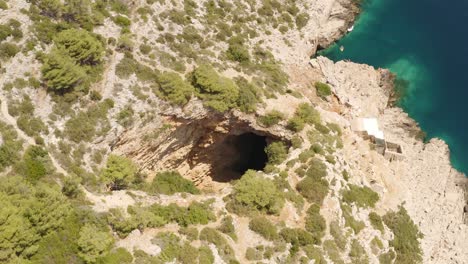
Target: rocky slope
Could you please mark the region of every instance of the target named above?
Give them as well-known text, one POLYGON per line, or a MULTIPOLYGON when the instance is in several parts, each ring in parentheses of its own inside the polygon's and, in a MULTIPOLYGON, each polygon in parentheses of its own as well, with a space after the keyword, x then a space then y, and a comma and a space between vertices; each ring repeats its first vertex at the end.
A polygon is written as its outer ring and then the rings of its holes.
MULTIPOLYGON (((401 109, 391 106, 392 76, 388 71, 350 62, 334 62, 322 57, 310 60, 312 54, 341 37, 352 23, 358 10, 353 0, 287 1, 282 5, 275 1, 112 1, 92 30, 107 42, 100 78, 89 87, 91 93, 53 92, 45 80, 35 87, 30 79, 42 80, 40 58, 53 49, 53 42, 42 42, 36 37, 40 32, 27 9, 49 2, 8 0, 8 9, 0 10, 0 24, 6 24, 12 18, 19 20, 25 37, 15 43, 22 47, 28 40, 35 41, 30 48, 2 60, 0 80, 1 120, 17 132, 24 150, 29 146, 39 146, 47 151, 53 176, 45 181, 63 186, 67 180, 77 178, 85 198, 74 198, 73 203, 92 208, 116 241, 113 248, 122 247, 133 254, 135 264, 139 249, 157 264, 166 245, 154 242, 157 236, 166 232, 176 235, 177 241, 196 249, 209 248, 215 263, 227 263, 235 259, 241 263, 289 263, 326 261, 330 263, 384 263, 382 258, 395 250, 395 232, 387 224, 380 230, 371 223, 370 212, 383 217, 403 205, 424 236, 420 240, 424 263, 467 263, 468 226, 464 223, 464 177, 450 166, 447 144, 437 139, 422 143, 417 125, 401 109), (268 165, 256 175, 268 183, 273 182, 284 203, 275 213, 263 214, 283 235, 270 240, 251 230, 249 223, 256 215, 244 215, 229 207, 238 179, 242 176, 236 168, 244 162, 242 149, 248 149, 238 138, 244 134, 253 135, 267 146, 282 141, 288 152, 279 163, 268 165), (233 80, 240 77, 257 88, 254 111, 242 111, 238 106, 220 113, 207 106, 204 96, 194 90, 188 97, 188 102, 178 105, 163 96, 159 77, 168 72, 177 74, 188 85, 191 73, 201 64, 212 64, 220 75, 233 80), (229 247, 199 238, 190 239, 183 226, 174 222, 151 226, 145 220, 152 217, 148 210, 124 237, 120 235, 117 223, 108 220, 120 209, 123 216, 116 221, 123 224, 135 219, 135 210, 155 205, 188 207, 193 203, 207 201, 216 219, 206 224, 193 224, 196 232, 209 228, 220 228, 226 216, 232 217, 232 234, 217 232, 229 247), (109 190, 101 178, 107 158, 112 155, 123 156, 132 160, 147 184, 151 183, 161 171, 173 170, 195 183, 203 193, 161 194, 141 187, 144 183, 139 182, 127 190, 109 190), (390 160, 377 152, 368 141, 350 128, 351 120, 360 117, 376 117, 387 140, 401 146, 403 159, 390 160), (320 179, 314 179, 312 187, 319 182, 326 186, 322 199, 318 199, 300 188, 307 170, 316 166, 323 174, 320 179), (308 229, 311 222, 321 228, 320 239, 298 246, 299 241, 286 241, 289 232, 308 229), (363 191, 368 186, 379 198, 365 206, 343 198, 352 187, 363 191), (312 118, 299 129, 292 127, 292 122, 303 105, 312 118), (274 111, 280 112, 282 119, 271 125, 266 125, 260 120, 274 111), (331 86, 332 95, 318 96, 315 86, 317 81, 331 86), (318 220, 309 221, 309 209, 319 204, 318 220), (31 128, 24 124, 25 119, 43 122, 31 128), (246 48, 233 55, 228 52, 240 46, 246 48)), ((19 173, 12 164, 3 174, 7 177, 19 173)), ((5 41, 14 42, 12 36, 5 41)))
POLYGON ((447 145, 439 139, 432 139, 428 142, 424 143, 416 137, 418 128, 414 121, 400 109, 395 107, 387 107, 389 92, 387 88, 379 84, 379 80, 386 75, 385 71, 374 69, 368 66, 347 62, 334 63, 323 57, 310 61, 314 68, 320 70, 328 82, 333 85, 336 94, 343 104, 347 104, 344 115, 349 120, 358 117, 375 117, 379 120, 387 140, 402 145, 404 160, 390 162, 381 156, 371 152, 359 150, 360 139, 353 139, 357 144, 351 147, 347 159, 358 165, 355 171, 362 175, 360 180, 371 182, 381 188, 384 200, 381 205, 382 210, 394 207, 398 204, 404 202, 407 209, 424 234, 422 245, 424 252, 424 263, 464 263, 468 258, 468 251, 463 245, 467 239, 467 226, 463 223, 464 217, 464 207, 466 203, 464 195, 466 180, 463 175, 451 167, 449 159, 449 151, 447 145))

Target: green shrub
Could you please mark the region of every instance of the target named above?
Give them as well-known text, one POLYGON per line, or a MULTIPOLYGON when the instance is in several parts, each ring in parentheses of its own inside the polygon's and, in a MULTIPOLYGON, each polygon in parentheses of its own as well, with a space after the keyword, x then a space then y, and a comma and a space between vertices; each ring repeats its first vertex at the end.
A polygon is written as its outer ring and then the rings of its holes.
POLYGON ((316 110, 310 105, 306 103, 301 103, 298 107, 295 112, 294 116, 289 120, 287 127, 289 129, 296 132, 302 131, 306 123, 307 124, 320 124, 320 115, 318 111, 316 110))
POLYGON ((345 264, 345 263, 342 258, 341 253, 341 252, 334 241, 335 240, 325 240, 323 244, 323 248, 332 262, 332 263, 337 264, 345 264))
POLYGON ((298 228, 283 228, 280 232, 280 236, 282 237, 285 242, 290 243, 292 244, 292 248, 290 250, 292 254, 295 250, 297 252, 299 246, 305 246, 313 244, 319 244, 320 242, 319 240, 310 233, 302 229, 298 228))
POLYGON ((98 259, 96 263, 101 264, 113 264, 117 263, 124 264, 130 264, 133 262, 133 258, 132 254, 125 249, 120 247, 118 248, 113 250, 103 257, 98 259))
POLYGON ((50 88, 56 90, 72 90, 70 89, 82 90, 86 89, 89 83, 84 69, 78 66, 72 58, 63 53, 63 51, 58 50, 54 50, 47 55, 43 65, 41 69, 42 73, 42 77, 46 85, 50 88))
POLYGON ((0 0, 0 9, 4 10, 8 9, 8 5, 7 4, 4 0, 0 0))
POLYGON ((107 114, 109 109, 113 106, 113 102, 109 99, 105 99, 102 103, 95 105, 91 106, 86 112, 80 112, 72 116, 65 124, 65 128, 64 132, 67 138, 77 143, 84 141, 87 142, 91 141, 96 135, 100 135, 106 133, 110 129, 107 118, 107 114))
POLYGON ((117 16, 113 18, 113 21, 119 26, 123 27, 127 27, 131 25, 131 21, 128 18, 121 15, 117 15, 117 16))
POLYGON ((284 199, 280 191, 278 190, 273 182, 258 175, 257 172, 249 170, 244 174, 240 180, 235 183, 232 198, 228 205, 228 209, 239 214, 248 214, 254 212, 265 212, 271 214, 275 214, 279 212, 284 203, 284 199))
POLYGON ((242 63, 249 62, 250 60, 250 55, 248 50, 244 45, 238 44, 230 44, 227 51, 227 57, 231 60, 236 61, 242 63))
POLYGON ((192 84, 198 93, 198 96, 204 100, 205 105, 219 112, 223 112, 231 108, 235 107, 239 96, 239 89, 233 81, 225 77, 220 76, 211 66, 204 64, 197 68, 191 73, 190 78, 192 84))
POLYGON ((319 247, 312 245, 308 245, 303 248, 303 249, 309 259, 315 261, 314 264, 325 264, 327 263, 325 259, 324 255, 322 251, 319 247))
POLYGON ((258 123, 266 127, 270 127, 277 124, 282 120, 284 119, 284 115, 280 112, 276 110, 274 110, 269 112, 264 116, 259 116, 257 120, 258 123))
POLYGON ((304 196, 308 201, 321 205, 324 199, 328 193, 328 189, 329 183, 323 178, 327 175, 326 166, 322 161, 316 158, 312 158, 309 163, 309 167, 305 173, 306 177, 296 185, 296 189, 298 190, 300 194, 304 196))
POLYGON ((191 97, 195 90, 193 86, 186 82, 181 78, 179 74, 170 72, 165 72, 158 76, 157 81, 158 79, 158 89, 156 94, 161 97, 175 104, 182 105, 186 104, 191 97))
POLYGON ((305 126, 304 120, 297 116, 295 116, 290 119, 289 119, 286 127, 290 130, 295 132, 299 132, 303 130, 305 126))
POLYGON ((384 233, 384 228, 383 224, 382 219, 378 214, 374 212, 370 212, 369 215, 369 219, 372 226, 377 230, 381 231, 381 233, 384 233))
POLYGON ((358 185, 349 184, 349 190, 344 190, 342 194, 343 196, 343 201, 350 204, 354 202, 357 206, 366 208, 367 207, 374 207, 376 203, 377 203, 379 199, 379 195, 367 186, 362 187, 356 186, 358 185))
POLYGON ((207 224, 212 221, 217 220, 211 209, 209 203, 203 203, 193 202, 186 208, 180 207, 175 204, 171 204, 167 206, 163 206, 156 204, 152 205, 149 209, 151 213, 163 219, 167 222, 175 222, 182 226, 186 226, 196 224, 207 224))
POLYGON ((271 164, 279 164, 283 162, 287 157, 288 151, 286 146, 283 142, 279 141, 278 142, 274 142, 269 144, 265 149, 265 153, 267 154, 268 158, 268 162, 271 164))
POLYGON ((199 194, 200 192, 195 186, 192 181, 186 179, 181 176, 178 172, 167 171, 163 172, 157 174, 153 180, 149 188, 152 193, 157 193, 169 195, 176 193, 182 192, 194 194, 199 194))
POLYGON ((235 231, 235 227, 233 223, 233 219, 232 216, 227 216, 222 219, 221 224, 218 228, 218 230, 225 234, 229 235, 229 236, 235 240, 237 240, 237 237, 235 231))
POLYGON ((334 220, 335 221, 330 222, 329 229, 330 227, 330 233, 332 236, 336 245, 343 251, 345 251, 347 243, 348 242, 344 230, 342 230, 338 221, 334 220))
POLYGON ((325 234, 326 226, 326 222, 324 218, 320 213, 320 206, 316 204, 312 204, 307 211, 307 214, 305 220, 305 229, 313 235, 316 241, 320 241, 321 239, 325 234))
POLYGON ((343 203, 341 203, 341 207, 343 215, 343 216, 345 219, 345 226, 349 227, 353 230, 355 234, 358 234, 361 230, 365 228, 365 223, 361 221, 356 220, 353 216, 351 207, 343 203))
POLYGON ((300 148, 302 146, 303 140, 302 138, 298 136, 294 136, 291 140, 292 147, 295 148, 300 148))
POLYGON ((235 261, 235 254, 234 250, 230 247, 226 239, 215 229, 208 227, 204 227, 200 233, 200 240, 209 242, 210 243, 214 244, 217 248, 220 255, 223 259, 225 261, 229 263, 229 261, 235 261))
MULTIPOLYGON (((399 262, 394 262, 396 255, 395 253, 391 248, 388 252, 384 253, 379 256, 379 260, 380 264, 388 264, 397 263, 399 262)), ((413 260, 408 260, 411 262, 406 262, 403 260, 404 261, 400 263, 418 263, 416 262, 411 261, 413 260)))
POLYGON ((249 224, 249 228, 253 231, 259 234, 266 239, 272 241, 273 241, 279 238, 278 233, 275 225, 272 223, 266 218, 262 216, 252 218, 249 224))
POLYGON ((99 229, 96 225, 92 224, 85 224, 80 231, 80 235, 77 242, 80 251, 79 256, 87 263, 94 263, 97 259, 106 255, 112 247, 114 240, 111 234, 107 232, 101 231, 99 229))
POLYGON ((318 143, 313 143, 311 147, 311 148, 316 154, 320 154, 321 155, 325 154, 325 153, 322 146, 318 143))
POLYGON ((327 172, 320 169, 315 168, 311 166, 306 173, 307 176, 296 185, 296 190, 310 202, 320 205, 324 202, 323 201, 327 195, 329 190, 329 184, 327 180, 323 178, 322 174, 327 172))
POLYGON ((316 82, 314 85, 314 86, 316 89, 317 96, 324 98, 330 95, 331 95, 331 89, 329 85, 325 83, 320 82, 316 82))
MULTIPOLYGON (((415 263, 420 263, 422 260, 422 252, 419 239, 423 238, 423 234, 419 230, 417 226, 410 217, 403 206, 399 206, 399 210, 395 212, 391 211, 383 216, 383 221, 394 234, 394 239, 389 244, 395 249, 396 255, 395 263, 406 263, 410 264, 415 263)), ((389 259, 392 256, 388 256, 389 259)))
POLYGON ((145 44, 141 44, 139 48, 139 49, 141 53, 146 55, 150 53, 152 49, 150 45, 145 44))
POLYGON ((84 30, 78 29, 71 29, 60 32, 54 40, 55 47, 66 54, 74 60, 74 62, 80 65, 95 65, 100 63, 103 57, 105 49, 101 41, 100 41, 94 36, 88 32, 84 30))
POLYGON ((239 88, 239 97, 237 101, 237 105, 240 110, 244 112, 249 113, 254 112, 256 109, 256 104, 262 100, 260 99, 259 98, 259 88, 253 84, 249 83, 245 78, 242 77, 234 79, 236 83, 239 88))
POLYGON ((185 235, 189 241, 193 241, 198 239, 199 235, 199 232, 197 228, 195 227, 182 227, 179 229, 179 233, 182 235, 185 235))
POLYGON ((48 152, 41 147, 37 146, 30 146, 24 153, 22 161, 15 165, 15 169, 19 174, 24 176, 27 180, 34 183, 44 177, 51 172, 51 167, 49 163, 49 159, 48 152))
POLYGON ((349 253, 352 263, 360 263, 364 264, 369 263, 369 259, 364 248, 361 246, 357 239, 353 239, 351 242, 351 248, 349 253))
POLYGON ((3 143, 0 146, 0 171, 3 171, 7 167, 20 160, 20 152, 22 149, 22 141, 18 137, 17 133, 13 127, 2 122, 0 122, 0 132, 3 143))
POLYGON ((102 171, 100 176, 105 184, 112 190, 119 190, 124 189, 131 185, 135 180, 138 169, 134 163, 129 159, 125 157, 114 155, 110 155, 107 160, 106 167, 102 171))
POLYGON ((309 124, 319 124, 321 121, 320 117, 320 113, 316 110, 309 104, 305 103, 301 103, 297 109, 296 110, 295 115, 299 117, 309 124))
POLYGON ((210 248, 206 246, 200 246, 199 251, 199 264, 214 264, 214 260, 215 260, 214 256, 210 248))
POLYGON ((20 48, 16 45, 11 43, 5 42, 7 43, 0 43, 0 58, 10 58, 15 56, 20 50, 20 48))
POLYGON ((310 18, 310 16, 306 13, 301 13, 296 16, 296 25, 298 29, 301 29, 306 26, 310 18))

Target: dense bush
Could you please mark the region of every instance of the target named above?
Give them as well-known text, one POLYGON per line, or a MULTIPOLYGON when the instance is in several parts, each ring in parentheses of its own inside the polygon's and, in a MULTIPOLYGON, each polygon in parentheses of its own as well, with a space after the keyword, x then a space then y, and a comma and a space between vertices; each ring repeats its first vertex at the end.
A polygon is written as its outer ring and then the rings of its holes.
POLYGON ((307 124, 320 124, 321 121, 319 112, 316 110, 310 105, 306 103, 301 103, 296 110, 294 115, 288 122, 287 128, 293 131, 297 132, 302 131, 306 123, 307 124))
POLYGON ((267 154, 268 158, 268 163, 271 164, 279 164, 283 162, 287 157, 288 151, 286 146, 283 142, 279 141, 271 143, 265 148, 265 153, 267 154))
POLYGON ((20 50, 20 48, 16 45, 11 43, 5 42, 7 43, 0 43, 0 58, 4 58, 2 59, 14 57, 20 50))
POLYGON ((54 47, 50 53, 46 56, 41 70, 44 80, 48 87, 54 90, 69 90, 71 89, 86 90, 92 80, 90 76, 94 76, 99 72, 98 68, 94 67, 100 63, 104 54, 104 48, 102 42, 85 30, 75 29, 61 31, 54 40, 54 47))
POLYGON ((82 111, 72 116, 65 124, 65 128, 64 132, 66 137, 72 141, 79 143, 83 141, 88 142, 92 140, 96 135, 101 135, 107 132, 110 127, 107 118, 107 114, 109 109, 113 107, 113 103, 110 99, 106 99, 101 103, 89 107, 87 111, 82 111))
POLYGON ((0 171, 3 171, 7 167, 17 162, 20 158, 20 151, 22 148, 22 141, 18 137, 17 133, 13 127, 6 124, 0 121, 0 132, 3 143, 0 146, 0 171))
POLYGON ((237 107, 242 111, 248 113, 254 112, 256 109, 256 105, 262 100, 260 99, 259 98, 259 88, 255 85, 251 83, 247 82, 249 81, 242 77, 234 79, 236 83, 239 88, 239 97, 237 101, 237 107))
POLYGON ((343 201, 349 203, 349 204, 354 203, 358 206, 361 207, 374 207, 376 203, 377 203, 379 199, 379 195, 367 186, 362 187, 356 186, 358 185, 349 184, 349 190, 344 190, 342 194, 343 194, 343 201))
POLYGON ((316 82, 314 85, 314 86, 316 89, 317 96, 324 98, 330 95, 331 95, 331 89, 329 85, 325 83, 320 82, 316 82))
POLYGON ((76 64, 73 59, 65 55, 62 51, 58 50, 53 50, 47 56, 41 69, 43 79, 46 85, 51 88, 55 90, 69 90, 73 89, 82 90, 86 89, 88 82, 86 74, 84 69, 76 64))
POLYGON ((59 50, 63 51, 67 55, 74 60, 74 62, 82 66, 87 65, 94 65, 100 63, 104 54, 104 47, 102 42, 85 30, 75 29, 63 30, 65 31, 60 32, 54 40, 55 47, 59 50))
POLYGON ((276 240, 279 236, 275 225, 266 218, 262 216, 259 216, 252 219, 251 220, 249 224, 249 228, 253 231, 259 234, 266 239, 272 241, 276 240))
POLYGON ((195 88, 198 94, 198 96, 204 100, 206 106, 210 107, 220 112, 223 112, 231 108, 235 107, 239 96, 239 88, 233 81, 225 77, 220 76, 210 65, 203 64, 194 70, 190 75, 190 81, 195 88))
POLYGON ((22 175, 29 181, 34 183, 44 177, 49 173, 51 173, 51 166, 49 163, 49 159, 48 152, 42 148, 38 146, 30 146, 25 152, 22 160, 15 165, 15 170, 18 174, 22 175))
POLYGON ((284 115, 280 112, 276 110, 274 110, 267 113, 267 114, 263 116, 259 116, 257 120, 260 124, 266 127, 270 127, 277 124, 282 120, 284 119, 284 115))
POLYGON ((395 249, 396 255, 395 263, 408 263, 406 264, 419 263, 422 261, 422 252, 419 239, 423 238, 423 234, 419 230, 417 226, 412 220, 403 206, 399 206, 399 210, 395 212, 391 211, 383 216, 383 221, 394 234, 394 239, 389 244, 395 249))
POLYGON ((159 89, 157 90, 156 94, 162 98, 170 102, 175 104, 182 105, 186 104, 191 97, 195 90, 193 86, 182 79, 179 74, 171 72, 165 72, 158 76, 157 80, 159 89))
POLYGON ((199 194, 200 192, 195 186, 192 181, 186 179, 181 176, 178 172, 167 171, 163 172, 157 174, 153 180, 149 188, 152 193, 159 193, 169 195, 176 193, 183 192, 194 194, 199 194))
POLYGON ((358 234, 361 230, 365 228, 365 223, 361 221, 356 220, 353 216, 352 213, 352 208, 346 204, 342 203, 341 202, 341 207, 343 216, 345 220, 345 226, 349 227, 353 230, 355 234, 358 234))
POLYGON ((331 234, 333 238, 336 245, 343 251, 345 251, 347 244, 348 243, 346 235, 344 231, 341 227, 338 221, 335 220, 331 222, 330 223, 329 227, 330 231, 330 236, 331 234))
POLYGON ((360 244, 357 239, 353 239, 351 242, 351 246, 350 250, 349 255, 351 259, 352 263, 358 263, 367 264, 369 263, 369 259, 364 248, 360 244))
POLYGON ((248 214, 254 212, 264 212, 270 214, 275 214, 279 212, 284 203, 284 198, 273 182, 258 175, 257 172, 249 170, 244 174, 240 180, 235 183, 231 201, 228 204, 228 209, 239 214, 248 214))
POLYGON ((306 26, 310 18, 310 16, 306 13, 301 13, 296 16, 296 25, 298 29, 301 29, 306 26))
POLYGON ((381 231, 381 233, 384 233, 384 227, 383 222, 381 216, 374 212, 370 212, 369 215, 369 220, 372 226, 377 230, 381 231))
POLYGON ((235 261, 235 253, 233 249, 232 249, 225 238, 215 229, 208 227, 204 227, 200 233, 200 240, 209 242, 210 243, 214 244, 217 248, 220 255, 223 259, 225 261, 230 264, 230 261, 235 261))
POLYGON ((7 176, 2 178, 2 183, 0 186, 0 198, 2 201, 2 206, 0 206, 0 220, 1 224, 0 241, 0 262, 5 263, 18 263, 17 261, 28 259, 35 255, 39 249, 39 243, 50 234, 55 233, 66 225, 65 220, 71 212, 71 207, 65 197, 60 192, 59 188, 53 187, 41 182, 39 182, 33 185, 25 181, 20 177, 7 176))
POLYGON ((125 189, 135 181, 138 169, 134 163, 129 159, 125 157, 115 155, 111 154, 108 158, 106 166, 101 173, 101 177, 104 183, 112 190, 118 190, 125 189))
POLYGON ((316 204, 321 205, 329 190, 329 185, 328 181, 324 178, 327 174, 326 167, 321 160, 316 158, 312 158, 309 164, 309 167, 306 172, 306 177, 297 184, 296 187, 300 194, 304 196, 308 201, 316 204))
POLYGON ((324 218, 320 213, 320 206, 316 204, 312 204, 307 211, 307 213, 305 221, 305 229, 313 235, 316 240, 316 241, 320 241, 321 239, 325 234, 326 226, 326 222, 324 218))
POLYGON ((235 43, 237 44, 230 44, 227 51, 227 57, 231 60, 236 61, 241 63, 250 61, 250 55, 248 49, 245 48, 245 46, 235 43))
POLYGON ((77 243, 80 251, 79 256, 87 263, 96 263, 97 259, 104 256, 108 253, 112 246, 114 242, 112 235, 108 232, 100 231, 96 225, 92 224, 86 224, 81 228, 79 237, 77 243))
POLYGON ((235 227, 234 225, 232 216, 229 215, 229 216, 224 217, 221 222, 221 224, 217 229, 223 233, 228 235, 235 240, 237 240, 237 236, 235 232, 235 227))

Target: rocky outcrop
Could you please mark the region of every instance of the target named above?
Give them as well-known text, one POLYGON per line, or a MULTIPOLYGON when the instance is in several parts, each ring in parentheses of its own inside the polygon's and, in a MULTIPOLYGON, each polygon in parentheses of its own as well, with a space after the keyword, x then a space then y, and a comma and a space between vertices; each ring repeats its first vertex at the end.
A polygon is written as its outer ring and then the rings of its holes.
POLYGON ((199 109, 201 102, 195 99, 182 109, 170 109, 161 115, 159 120, 137 125, 121 134, 112 145, 113 152, 130 157, 138 164, 142 171, 152 178, 155 173, 168 170, 176 170, 199 185, 206 187, 212 187, 211 183, 213 180, 223 182, 240 177, 239 172, 231 170, 235 163, 242 159, 242 154, 237 149, 236 137, 245 134, 249 133, 264 137, 268 143, 275 140, 283 140, 288 141, 291 137, 291 133, 279 126, 274 126, 270 128, 265 128, 258 125, 254 116, 235 111, 223 114, 207 110, 199 111, 194 115, 193 109, 199 109))
POLYGON ((365 147, 366 142, 352 134, 348 135, 348 141, 353 142, 353 146, 345 146, 344 158, 354 165, 352 171, 360 175, 362 181, 371 182, 374 187, 380 187, 383 200, 380 210, 395 209, 397 205, 404 203, 409 213, 424 235, 421 244, 424 254, 424 263, 465 263, 468 258, 468 251, 466 244, 468 237, 468 227, 464 222, 464 207, 466 203, 464 189, 466 178, 452 167, 450 163, 448 146, 441 139, 433 139, 426 143, 422 142, 418 136, 420 131, 416 123, 400 108, 387 106, 390 93, 387 85, 382 85, 381 80, 389 80, 387 71, 349 62, 342 62, 334 63, 322 56, 310 62, 312 66, 321 70, 324 79, 332 85, 334 92, 346 108, 345 115, 350 118, 372 116, 378 118, 386 139, 401 144, 405 160, 391 162, 365 147))

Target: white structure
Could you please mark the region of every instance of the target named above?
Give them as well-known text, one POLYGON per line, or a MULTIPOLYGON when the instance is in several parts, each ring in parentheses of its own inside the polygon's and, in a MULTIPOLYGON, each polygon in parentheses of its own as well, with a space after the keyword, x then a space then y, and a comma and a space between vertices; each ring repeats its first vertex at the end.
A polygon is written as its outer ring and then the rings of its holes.
POLYGON ((396 160, 403 159, 403 152, 401 146, 398 144, 386 141, 384 135, 383 131, 379 129, 378 120, 375 118, 357 118, 351 121, 351 129, 356 132, 360 134, 364 138, 370 140, 374 147, 376 151, 383 155, 390 160, 396 160))
POLYGON ((369 136, 376 137, 374 138, 384 140, 384 132, 379 129, 378 122, 376 118, 356 118, 358 119, 354 119, 351 123, 351 128, 353 131, 360 132, 365 132, 369 136))

